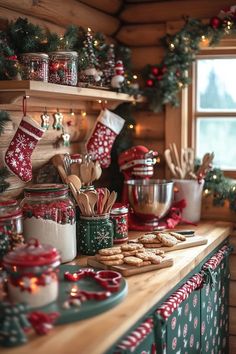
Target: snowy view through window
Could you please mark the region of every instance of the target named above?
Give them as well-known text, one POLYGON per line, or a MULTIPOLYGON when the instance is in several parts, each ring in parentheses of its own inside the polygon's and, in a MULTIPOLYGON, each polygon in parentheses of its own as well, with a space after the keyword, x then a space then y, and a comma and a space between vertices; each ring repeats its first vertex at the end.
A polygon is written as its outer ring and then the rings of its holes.
POLYGON ((196 116, 197 120, 196 133, 196 154, 199 159, 207 152, 215 152, 214 167, 218 167, 224 170, 236 170, 236 59, 199 59, 197 62, 197 112, 196 116), (199 118, 198 113, 202 113, 199 118))

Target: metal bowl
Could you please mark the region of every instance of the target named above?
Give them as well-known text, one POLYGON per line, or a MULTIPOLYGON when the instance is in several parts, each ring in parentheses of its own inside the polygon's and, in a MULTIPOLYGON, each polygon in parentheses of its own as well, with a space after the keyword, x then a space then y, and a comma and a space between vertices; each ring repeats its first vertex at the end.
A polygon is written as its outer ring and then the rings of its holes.
POLYGON ((141 179, 139 180, 129 180, 125 182, 127 185, 129 202, 136 216, 147 222, 151 222, 153 220, 158 220, 163 217, 167 214, 172 204, 173 200, 173 181, 162 180, 154 179, 141 179))

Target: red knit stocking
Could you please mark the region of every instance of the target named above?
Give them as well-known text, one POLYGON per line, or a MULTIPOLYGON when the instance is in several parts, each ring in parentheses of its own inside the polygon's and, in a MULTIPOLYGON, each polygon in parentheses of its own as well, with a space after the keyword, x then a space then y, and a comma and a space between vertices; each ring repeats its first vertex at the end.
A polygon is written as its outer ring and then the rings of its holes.
POLYGON ((22 181, 29 182, 32 178, 32 171, 31 156, 38 142, 41 138, 45 130, 41 128, 39 124, 28 116, 24 116, 21 121, 19 126, 9 146, 5 155, 5 162, 10 171, 19 177, 22 181))
POLYGON ((125 120, 119 116, 106 109, 101 111, 99 117, 98 117, 94 128, 88 141, 86 145, 88 153, 92 154, 94 160, 99 160, 101 167, 106 168, 110 165, 111 159, 111 151, 114 141, 116 137, 120 132, 124 124, 125 120))

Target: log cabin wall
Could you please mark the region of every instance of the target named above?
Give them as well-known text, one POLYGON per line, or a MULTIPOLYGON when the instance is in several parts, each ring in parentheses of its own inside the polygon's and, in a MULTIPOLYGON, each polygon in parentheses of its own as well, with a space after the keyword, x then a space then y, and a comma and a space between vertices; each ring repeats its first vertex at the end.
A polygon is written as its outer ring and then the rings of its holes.
MULTIPOLYGON (((45 0, 29 0, 23 1, 13 0, 1 1, 0 2, 0 29, 4 29, 4 27, 8 21, 15 20, 19 17, 26 18, 32 23, 42 26, 61 35, 69 24, 81 26, 85 28, 90 27, 94 30, 105 34, 109 40, 114 33, 120 28, 120 20, 115 16, 122 4, 122 0, 104 0, 98 1, 86 0, 82 1, 70 0, 65 1, 61 0, 55 0, 51 1, 45 0)), ((27 101, 27 114, 37 121, 41 123, 41 115, 46 107, 47 111, 50 116, 50 129, 44 133, 43 137, 36 147, 32 155, 32 163, 34 176, 37 177, 37 170, 48 162, 53 155, 66 152, 75 153, 85 153, 84 144, 93 126, 100 108, 98 104, 94 105, 93 102, 71 102, 67 100, 62 101, 55 98, 53 100, 43 99, 36 101, 30 98, 27 101), (53 115, 58 109, 64 114, 64 124, 71 135, 71 143, 70 147, 64 147, 60 139, 62 132, 52 129, 53 119, 53 115), (73 116, 69 115, 71 110, 76 114, 73 116), (71 125, 67 127, 67 122, 71 125)), ((22 102, 18 100, 17 104, 8 105, 0 104, 0 109, 8 111, 12 121, 7 124, 5 131, 0 138, 0 166, 2 166, 5 152, 17 128, 22 117, 22 102)), ((16 197, 20 195, 25 185, 19 178, 12 176, 7 179, 11 186, 0 196, 4 198, 16 197)))
MULTIPOLYGON (((166 1, 124 0, 85 0, 81 1, 71 0, 64 1, 60 0, 0 0, 0 27, 3 28, 7 21, 16 19, 20 17, 27 17, 30 22, 43 26, 62 35, 67 24, 73 24, 91 28, 95 31, 99 31, 132 49, 133 72, 139 74, 146 64, 158 64, 163 57, 163 49, 159 40, 167 33, 173 33, 180 29, 183 23, 181 19, 186 15, 200 19, 206 19, 216 15, 222 8, 235 4, 235 0, 216 0, 212 1, 198 0, 172 0, 166 1)), ((84 143, 92 128, 98 112, 98 106, 95 110, 92 105, 81 102, 76 104, 65 101, 58 102, 55 97, 55 103, 49 103, 45 101, 35 102, 29 99, 28 108, 28 114, 40 122, 40 116, 46 106, 51 117, 49 130, 44 134, 43 138, 38 144, 32 156, 32 162, 34 170, 44 165, 55 153, 63 153, 67 151, 72 153, 84 151, 84 143), (71 121, 71 126, 68 128, 72 138, 72 144, 68 149, 60 144, 56 148, 56 144, 61 133, 52 129, 52 115, 58 107, 64 113, 65 121, 71 121), (69 113, 72 108, 76 115, 72 118, 69 113), (86 118, 80 113, 84 111, 88 112, 86 118)), ((166 175, 162 155, 172 136, 172 131, 180 133, 180 127, 167 119, 167 112, 172 111, 172 116, 178 115, 179 111, 169 107, 161 113, 152 113, 145 108, 135 113, 136 125, 135 143, 144 145, 159 152, 162 162, 155 168, 155 176, 162 178, 166 175)), ((0 104, 0 108, 9 111, 12 121, 7 126, 4 133, 0 138, 0 166, 3 159, 5 151, 14 134, 22 116, 22 108, 20 103, 13 105, 6 105, 0 104)), ((236 287, 236 252, 231 256, 231 270, 232 274, 230 296, 230 339, 232 354, 236 346, 236 325, 235 321, 236 305, 235 291, 236 287)), ((25 184, 16 177, 9 177, 11 187, 4 193, 3 197, 14 197, 19 195, 25 184)), ((213 211, 212 216, 222 219, 221 211, 213 211)), ((235 243, 235 235, 232 235, 232 243, 235 243)), ((231 215, 230 221, 235 217, 231 215)))

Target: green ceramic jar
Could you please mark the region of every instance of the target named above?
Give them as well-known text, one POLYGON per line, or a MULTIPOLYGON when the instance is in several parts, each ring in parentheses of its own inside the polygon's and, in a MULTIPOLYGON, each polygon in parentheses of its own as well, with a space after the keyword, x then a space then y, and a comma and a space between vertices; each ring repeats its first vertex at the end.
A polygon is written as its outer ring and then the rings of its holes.
POLYGON ((98 215, 89 217, 85 216, 80 216, 78 221, 77 230, 77 235, 78 253, 85 255, 95 255, 99 249, 112 247, 113 243, 114 229, 112 221, 109 218, 109 214, 102 215, 98 215))

